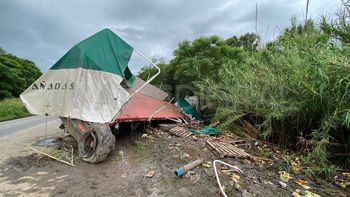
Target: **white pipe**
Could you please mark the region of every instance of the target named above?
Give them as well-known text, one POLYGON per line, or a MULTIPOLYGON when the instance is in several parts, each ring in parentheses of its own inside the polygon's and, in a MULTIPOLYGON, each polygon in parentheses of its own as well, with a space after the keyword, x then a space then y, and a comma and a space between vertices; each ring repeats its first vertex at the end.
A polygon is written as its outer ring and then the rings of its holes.
POLYGON ((137 50, 135 48, 134 51, 144 58, 149 62, 155 67, 158 69, 158 72, 148 80, 139 88, 130 96, 130 98, 132 97, 141 90, 144 86, 148 84, 156 77, 160 74, 161 70, 159 67, 146 57, 137 50))
POLYGON ((182 123, 182 121, 180 120, 175 119, 171 118, 170 119, 169 117, 165 119, 171 120, 178 123, 182 123))
POLYGON ((163 106, 160 108, 151 115, 148 119, 149 122, 153 117, 153 116, 157 114, 162 110, 167 107, 165 106, 163 106))
MULTIPOLYGON (((166 106, 162 106, 162 107, 155 111, 148 119, 149 123, 150 122, 154 115, 155 115, 165 108, 166 108, 166 106)), ((175 98, 173 96, 173 98, 168 102, 173 102, 171 101, 175 98)))
POLYGON ((122 106, 121 108, 115 115, 110 122, 111 123, 115 122, 116 119, 119 114, 122 110, 126 103, 128 103, 128 101, 138 93, 142 88, 148 84, 160 74, 161 70, 160 68, 145 56, 138 51, 139 50, 134 49, 135 52, 145 59, 155 67, 158 69, 158 72, 153 76, 149 79, 140 87, 127 98, 125 102, 122 106))
POLYGON ((244 172, 237 167, 224 162, 220 160, 214 160, 213 163, 214 170, 218 185, 219 185, 219 188, 221 192, 224 196, 225 197, 227 197, 226 193, 224 192, 221 184, 220 181, 217 170, 216 165, 216 163, 220 163, 228 166, 232 168, 233 168, 239 172, 243 173, 241 172, 244 172))

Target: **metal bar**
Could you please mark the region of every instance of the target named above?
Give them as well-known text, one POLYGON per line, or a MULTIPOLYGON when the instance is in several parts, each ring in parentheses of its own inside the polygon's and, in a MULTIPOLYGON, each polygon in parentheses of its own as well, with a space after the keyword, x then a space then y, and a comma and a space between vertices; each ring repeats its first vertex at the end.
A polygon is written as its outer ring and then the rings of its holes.
POLYGON ((183 122, 176 119, 170 118, 169 117, 165 119, 171 120, 178 123, 179 123, 183 122))
MULTIPOLYGON (((148 121, 152 121, 150 120, 152 119, 154 115, 158 114, 159 112, 165 108, 166 108, 166 106, 162 106, 162 107, 155 111, 148 119, 148 121)), ((173 98, 168 102, 173 102, 171 101, 175 98, 173 96, 173 98)))
POLYGON ((167 107, 165 106, 163 106, 160 108, 151 115, 148 119, 149 122, 153 117, 153 116, 157 114, 162 110, 167 107))
POLYGON ((125 102, 122 106, 121 108, 115 115, 110 122, 111 123, 115 122, 116 119, 119 114, 122 110, 126 103, 128 103, 130 99, 134 97, 142 88, 148 84, 160 74, 161 70, 160 68, 145 56, 137 50, 135 48, 134 51, 150 63, 159 70, 158 71, 154 76, 153 76, 149 79, 142 85, 132 94, 127 98, 125 102))
POLYGON ((144 86, 148 84, 159 75, 161 71, 159 67, 146 57, 141 53, 138 50, 134 49, 135 52, 139 54, 139 55, 145 59, 155 67, 158 69, 158 72, 148 80, 138 89, 129 97, 132 97, 141 90, 144 86))

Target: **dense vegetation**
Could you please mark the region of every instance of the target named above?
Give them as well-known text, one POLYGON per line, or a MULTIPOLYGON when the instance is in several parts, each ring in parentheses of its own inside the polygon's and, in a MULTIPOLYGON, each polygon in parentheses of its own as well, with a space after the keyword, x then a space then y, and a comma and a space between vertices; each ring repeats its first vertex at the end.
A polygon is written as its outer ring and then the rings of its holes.
POLYGON ((37 66, 31 61, 17 57, 13 55, 8 53, 4 50, 0 48, 0 100, 13 97, 17 97, 29 86, 41 75, 41 72, 37 66))
MULTIPOLYGON (((161 75, 153 84, 170 84, 174 87, 179 84, 193 86, 193 93, 200 95, 202 105, 210 104, 215 111, 211 120, 220 120, 222 128, 233 131, 238 131, 237 126, 243 120, 247 120, 261 131, 261 138, 281 145, 285 147, 299 150, 308 154, 304 161, 310 164, 315 163, 316 167, 308 168, 311 174, 332 174, 334 167, 329 161, 336 162, 344 167, 349 168, 350 164, 350 64, 350 40, 349 9, 343 9, 338 13, 337 18, 331 20, 323 17, 321 21, 315 25, 314 21, 309 21, 304 25, 299 25, 293 20, 292 24, 276 40, 263 46, 259 44, 259 37, 254 34, 249 33, 239 37, 234 36, 225 40, 215 36, 199 38, 193 41, 182 41, 174 53, 174 57, 169 64, 163 62, 159 64, 163 71, 161 75)), ((152 68, 146 66, 139 74, 140 78, 145 78, 156 71, 152 68)), ((187 90, 180 91, 180 95, 192 94, 187 90)))
POLYGON ((13 98, 11 99, 5 99, 0 101, 0 121, 4 121, 13 119, 25 117, 30 115, 23 104, 20 100, 19 98, 13 98))
POLYGON ((20 99, 12 97, 17 97, 41 75, 41 72, 37 66, 32 62, 28 60, 20 58, 8 53, 0 47, 0 121, 2 121, 29 116, 29 114, 20 99))

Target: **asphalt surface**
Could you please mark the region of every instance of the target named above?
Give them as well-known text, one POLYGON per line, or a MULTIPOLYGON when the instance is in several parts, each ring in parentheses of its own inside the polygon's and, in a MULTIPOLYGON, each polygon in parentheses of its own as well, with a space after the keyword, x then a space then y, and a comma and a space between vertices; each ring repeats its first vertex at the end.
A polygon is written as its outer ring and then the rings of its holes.
POLYGON ((0 122, 0 138, 15 133, 22 131, 28 130, 33 128, 45 125, 47 123, 48 124, 56 121, 59 122, 59 118, 57 117, 47 116, 49 117, 43 116, 32 116, 26 118, 18 119, 2 122, 0 122))

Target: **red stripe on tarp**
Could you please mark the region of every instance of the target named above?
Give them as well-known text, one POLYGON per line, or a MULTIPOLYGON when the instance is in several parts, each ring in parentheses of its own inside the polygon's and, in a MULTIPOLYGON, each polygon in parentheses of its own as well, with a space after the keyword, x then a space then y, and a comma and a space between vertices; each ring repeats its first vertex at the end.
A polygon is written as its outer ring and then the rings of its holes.
POLYGON ((163 120, 169 118, 183 118, 183 116, 179 110, 174 104, 164 101, 156 99, 152 97, 139 92, 123 107, 122 111, 117 118, 117 122, 143 121, 146 121, 153 114, 158 110, 164 106, 167 106, 159 112, 153 116, 151 120, 163 120))

